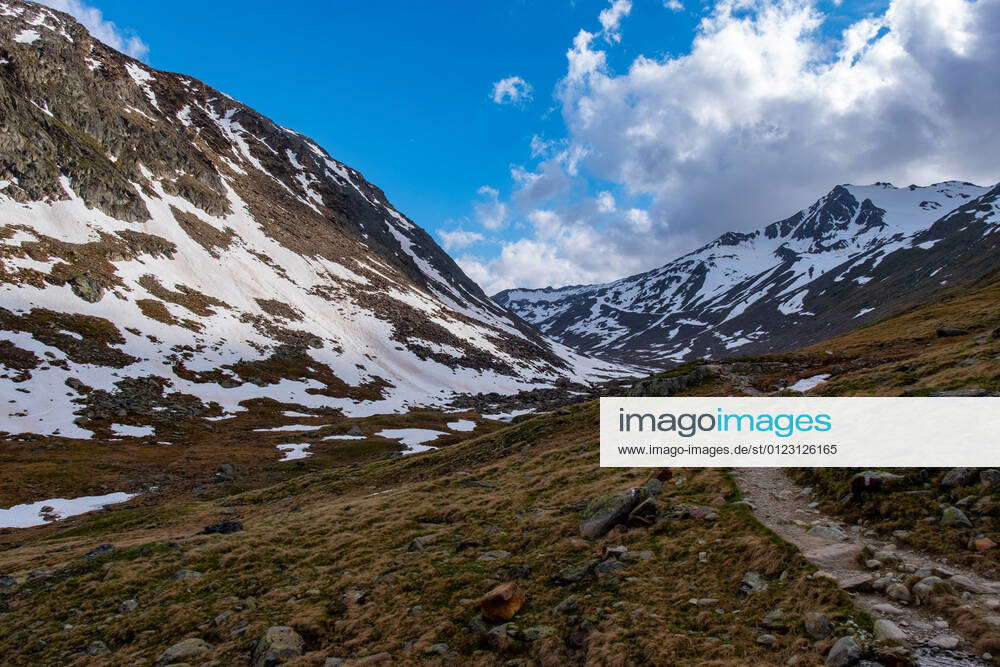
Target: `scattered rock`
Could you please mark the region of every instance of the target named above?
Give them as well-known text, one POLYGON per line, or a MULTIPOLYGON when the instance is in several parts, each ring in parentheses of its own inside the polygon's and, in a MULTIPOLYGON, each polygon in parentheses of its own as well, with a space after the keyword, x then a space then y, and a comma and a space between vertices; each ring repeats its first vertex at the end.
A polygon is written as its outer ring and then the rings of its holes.
POLYGON ((562 601, 554 608, 556 612, 567 614, 575 614, 579 609, 579 604, 575 595, 570 595, 562 601))
POLYGON ((979 583, 964 575, 955 575, 949 579, 948 583, 956 587, 960 590, 968 591, 975 594, 985 594, 993 592, 989 587, 979 583))
POLYGON ((971 528, 972 524, 964 512, 956 507, 951 506, 944 509, 940 521, 941 525, 950 526, 955 526, 971 528))
POLYGON ((220 522, 207 526, 197 534, 199 535, 220 534, 231 534, 245 530, 243 525, 240 521, 230 520, 220 522))
POLYGON ((410 541, 407 547, 407 552, 413 552, 423 550, 427 545, 432 543, 435 540, 436 536, 432 534, 415 537, 410 541))
POLYGON ((808 535, 832 541, 842 542, 848 539, 848 535, 844 531, 837 527, 832 525, 819 525, 811 527, 807 532, 808 535))
POLYGON ((274 626, 269 628, 261 638, 255 643, 252 653, 253 667, 273 667, 294 658, 301 656, 305 646, 304 640, 293 628, 285 626, 274 626))
POLYGON ((201 572, 190 570, 179 570, 172 575, 172 580, 178 581, 185 580, 195 579, 200 578, 203 576, 201 572))
POLYGON ((139 607, 138 602, 134 599, 129 599, 124 601, 120 604, 118 608, 118 612, 122 614, 129 613, 136 611, 139 607))
POLYGON ((16 580, 12 577, 5 575, 0 575, 0 588, 7 588, 16 585, 16 580))
POLYGON ((904 610, 889 603, 880 603, 873 606, 873 610, 879 613, 889 615, 900 615, 904 613, 904 610))
POLYGON ((961 640, 957 636, 949 635, 941 635, 928 640, 928 645, 948 650, 956 648, 959 644, 961 640))
POLYGON ((824 639, 829 636, 832 631, 832 625, 828 617, 823 612, 806 612, 804 619, 804 627, 807 634, 812 638, 816 640, 824 639))
POLYGON ((885 589, 885 594, 891 599, 901 602, 907 603, 911 601, 912 597, 909 589, 904 584, 896 582, 890 585, 885 589))
POLYGON ((996 469, 988 469, 980 471, 980 483, 988 485, 1000 483, 1000 470, 996 469))
POLYGON ((591 559, 582 563, 570 566, 564 569, 553 578, 559 583, 575 583, 580 581, 594 570, 594 569, 601 561, 598 559, 591 559))
POLYGON ((762 634, 757 637, 757 643, 762 645, 769 646, 773 645, 778 639, 772 634, 762 634))
POLYGON ((860 647, 853 636, 846 636, 837 640, 831 648, 825 660, 826 664, 835 667, 846 667, 855 663, 861 658, 861 651, 860 647))
POLYGON ((89 644, 87 648, 83 652, 89 656, 94 656, 109 653, 110 651, 106 644, 102 641, 96 640, 89 644))
POLYGON ((599 497, 591 502, 584 511, 580 527, 581 536, 588 539, 595 539, 604 535, 616 525, 624 523, 635 508, 641 503, 649 498, 649 491, 644 488, 633 488, 623 493, 611 494, 599 497))
POLYGON ((746 573, 741 582, 739 588, 740 594, 749 594, 763 592, 768 590, 769 585, 759 573, 751 571, 746 573))
POLYGON ((92 560, 111 552, 116 548, 111 544, 103 544, 86 553, 83 558, 87 560, 92 560))
POLYGON ((511 556, 510 552, 502 550, 495 550, 489 551, 483 553, 478 556, 478 560, 488 562, 505 559, 511 556))
POLYGON ((963 487, 973 485, 979 477, 979 469, 970 467, 957 467, 949 470, 942 478, 940 484, 942 487, 949 488, 963 487))
POLYGON ((526 592, 521 586, 514 582, 507 582, 496 587, 481 598, 479 605, 483 618, 492 621, 509 621, 526 602, 526 592))
POLYGON ((941 327, 937 329, 937 337, 953 337, 969 335, 970 332, 968 330, 956 327, 941 327))
POLYGON ((875 578, 870 574, 862 573, 855 575, 849 575, 837 580, 838 586, 845 591, 860 591, 871 590, 875 578))
POLYGON ((104 289, 102 285, 88 276, 82 275, 69 280, 71 289, 75 295, 87 302, 94 303, 100 301, 104 294, 104 289))
POLYGON ((787 617, 781 609, 773 609, 766 614, 762 620, 762 625, 765 629, 778 631, 782 631, 788 629, 787 617))
POLYGON ((438 655, 444 655, 448 653, 450 649, 449 645, 446 643, 437 643, 429 646, 424 650, 424 654, 429 656, 438 655))
POLYGON ((987 537, 983 537, 973 541, 973 548, 977 551, 987 551, 996 548, 997 543, 987 537))
POLYGON ((188 659, 195 658, 209 651, 212 648, 203 639, 197 638, 189 638, 181 641, 168 648, 159 656, 154 664, 158 666, 168 665, 176 663, 185 663, 188 659))
POLYGON ((906 636, 902 630, 892 622, 886 619, 877 619, 874 624, 874 629, 875 635, 879 640, 895 642, 901 642, 905 640, 906 636))
POLYGON ((935 595, 946 594, 954 594, 954 590, 949 584, 939 577, 932 576, 924 578, 912 586, 912 593, 916 604, 921 605, 935 595))

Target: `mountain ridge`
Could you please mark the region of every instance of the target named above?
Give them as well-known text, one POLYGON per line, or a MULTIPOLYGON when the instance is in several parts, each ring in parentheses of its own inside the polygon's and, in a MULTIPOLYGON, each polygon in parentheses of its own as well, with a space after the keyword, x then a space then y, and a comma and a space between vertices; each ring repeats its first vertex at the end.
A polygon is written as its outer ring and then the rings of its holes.
POLYGON ((284 128, 232 98, 189 76, 157 71, 99 42, 70 16, 30 2, 0 1, 0 105, 4 133, 0 139, 0 241, 4 253, 0 277, 6 307, 0 310, 0 338, 7 354, 0 380, 15 400, 0 417, 0 430, 89 437, 90 425, 106 435, 116 420, 155 432, 168 414, 218 415, 247 409, 243 402, 264 400, 348 412, 388 412, 419 404, 442 403, 451 392, 518 391, 566 380, 591 380, 620 372, 553 343, 487 297, 426 232, 395 209, 383 192, 300 133, 284 128))
MULTIPOLYGON (((877 265, 893 255, 892 267, 905 255, 915 271, 924 264, 940 270, 945 267, 929 256, 918 258, 913 250, 931 250, 920 234, 972 201, 987 206, 995 191, 961 181, 945 181, 928 186, 897 187, 882 182, 868 186, 838 185, 812 205, 784 219, 747 232, 728 232, 661 267, 606 284, 537 290, 511 289, 493 296, 552 337, 584 353, 658 368, 696 357, 725 356, 738 349, 740 354, 785 351, 846 331, 845 318, 854 326, 889 313, 906 294, 893 298, 877 289, 887 286, 877 265), (840 301, 869 301, 850 313, 824 296, 835 291, 840 301), (848 290, 837 284, 846 278, 858 289, 848 290)), ((955 279, 976 278, 972 267, 954 266, 955 279)))

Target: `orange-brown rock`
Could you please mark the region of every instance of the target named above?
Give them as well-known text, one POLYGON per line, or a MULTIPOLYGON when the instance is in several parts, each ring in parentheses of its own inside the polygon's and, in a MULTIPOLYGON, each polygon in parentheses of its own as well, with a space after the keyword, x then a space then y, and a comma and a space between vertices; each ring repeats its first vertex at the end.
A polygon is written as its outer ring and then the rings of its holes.
POLYGON ((998 544, 989 538, 983 537, 984 538, 977 539, 973 541, 973 547, 978 551, 987 551, 992 549, 996 547, 998 544))
POLYGON ((507 582, 494 588, 481 599, 479 603, 483 619, 491 621, 506 621, 511 619, 524 604, 527 598, 525 590, 515 582, 507 582))

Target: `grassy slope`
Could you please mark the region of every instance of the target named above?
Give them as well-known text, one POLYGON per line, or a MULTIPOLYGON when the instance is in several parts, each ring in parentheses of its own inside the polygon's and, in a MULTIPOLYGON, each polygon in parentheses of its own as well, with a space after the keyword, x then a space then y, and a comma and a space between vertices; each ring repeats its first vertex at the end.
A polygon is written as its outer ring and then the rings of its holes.
MULTIPOLYGON (((589 542, 577 538, 579 511, 588 499, 642 482, 645 472, 599 468, 596 457, 597 408, 592 403, 526 420, 507 429, 427 454, 304 475, 280 484, 211 501, 180 500, 160 505, 152 519, 139 510, 101 514, 66 530, 24 536, 23 545, 0 554, 0 571, 18 575, 39 567, 59 571, 54 577, 21 585, 4 600, 9 612, 0 617, 0 652, 14 664, 62 662, 94 640, 104 641, 114 652, 103 659, 109 665, 155 658, 164 648, 185 637, 200 636, 215 646, 211 655, 226 664, 243 664, 253 641, 270 625, 293 625, 307 640, 309 651, 300 664, 321 664, 327 655, 352 658, 387 652, 402 662, 421 660, 495 664, 520 656, 544 664, 590 661, 597 664, 650 661, 661 664, 781 663, 795 653, 819 654, 797 626, 806 610, 824 610, 840 621, 850 619, 846 597, 828 581, 805 579, 811 569, 796 552, 752 520, 744 507, 724 503, 735 491, 722 470, 684 470, 685 482, 667 484, 660 505, 682 502, 718 505, 719 519, 671 521, 589 542), (530 599, 514 620, 521 627, 554 626, 556 634, 533 643, 494 648, 464 627, 476 616, 475 600, 497 583, 520 575, 530 599), (631 565, 621 576, 588 577, 578 584, 555 584, 551 575, 598 554, 604 544, 653 551, 653 559, 631 565), (770 649, 756 644, 761 617, 776 606, 791 616, 793 628, 770 649), (193 537, 200 527, 223 518, 239 518, 247 525, 244 533, 193 537), (771 579, 771 590, 748 597, 738 595, 739 581, 751 569, 771 579), (445 658, 424 658, 424 647, 443 640, 458 654, 445 658), (552 610, 569 594, 578 595, 581 609, 577 618, 552 610), (88 561, 80 557, 101 542, 117 545, 113 553, 88 561), (362 604, 336 604, 352 588, 367 591, 362 604), (202 571, 200 580, 173 581, 170 577, 180 568, 202 571), (478 556, 491 550, 508 550, 510 558, 487 562, 478 556), (118 616, 118 603, 134 597, 139 610, 118 616), (433 534, 423 550, 407 551, 411 539, 433 534), (568 647, 564 639, 582 631, 584 649, 568 647), (719 601, 701 610, 687 600, 708 597, 719 601), (231 608, 238 611, 218 624, 212 619, 231 608), (707 552, 708 563, 698 563, 698 552, 707 552)), ((98 658, 85 657, 76 664, 102 664, 98 658)))

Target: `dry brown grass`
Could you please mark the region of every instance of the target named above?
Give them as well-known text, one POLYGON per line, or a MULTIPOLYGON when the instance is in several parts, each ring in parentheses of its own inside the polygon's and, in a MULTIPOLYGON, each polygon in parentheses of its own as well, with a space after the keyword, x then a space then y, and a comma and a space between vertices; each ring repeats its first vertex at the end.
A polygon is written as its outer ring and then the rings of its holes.
POLYGON ((802 639, 799 621, 806 610, 821 609, 842 621, 852 616, 846 596, 825 579, 807 580, 811 568, 795 550, 758 525, 742 507, 723 503, 735 493, 723 470, 684 469, 682 485, 669 483, 659 501, 718 505, 718 521, 685 520, 661 522, 653 529, 633 529, 589 543, 577 537, 579 510, 589 498, 643 482, 644 472, 599 468, 596 445, 596 403, 562 413, 543 416, 427 454, 302 475, 283 483, 212 501, 181 499, 162 504, 151 527, 114 521, 115 511, 64 530, 24 532, 21 545, 0 554, 0 570, 21 575, 34 568, 68 571, 21 587, 7 601, 8 613, 0 617, 0 650, 15 664, 54 662, 74 664, 125 664, 154 659, 164 648, 187 636, 201 636, 214 646, 211 656, 226 664, 244 664, 252 643, 269 625, 292 624, 306 639, 309 652, 298 664, 319 666, 328 655, 355 658, 386 651, 402 663, 443 661, 423 656, 424 647, 443 640, 452 647, 452 664, 497 664, 518 657, 535 664, 781 664, 794 653, 808 656, 804 664, 818 664, 818 649, 802 639), (552 626, 555 635, 532 643, 512 641, 497 649, 465 628, 476 615, 475 600, 498 582, 516 577, 528 591, 529 601, 514 619, 519 627, 552 626), (589 577, 577 584, 556 584, 551 576, 616 544, 654 552, 653 559, 631 565, 621 576, 589 577), (761 617, 776 606, 788 613, 792 627, 770 649, 756 644, 761 617), (240 518, 247 529, 231 536, 193 536, 202 526, 222 518, 240 518), (748 597, 738 595, 738 583, 748 570, 758 571, 770 581, 769 591, 748 597), (102 660, 69 657, 97 638, 115 652, 102 660), (581 609, 577 620, 552 609, 569 594, 577 595, 581 609), (118 550, 91 562, 79 558, 91 547, 108 542, 118 550), (139 600, 139 611, 117 616, 117 605, 129 597, 139 600), (171 581, 179 568, 204 572, 198 580, 171 581), (486 562, 479 556, 496 549, 510 552, 509 558, 486 562), (433 535, 422 550, 408 551, 412 538, 433 535), (366 591, 362 603, 339 602, 356 589, 366 591), (694 607, 690 598, 716 598, 710 607, 694 607), (218 624, 212 619, 229 609, 236 612, 218 624), (698 563, 698 552, 707 552, 708 563, 698 563))

